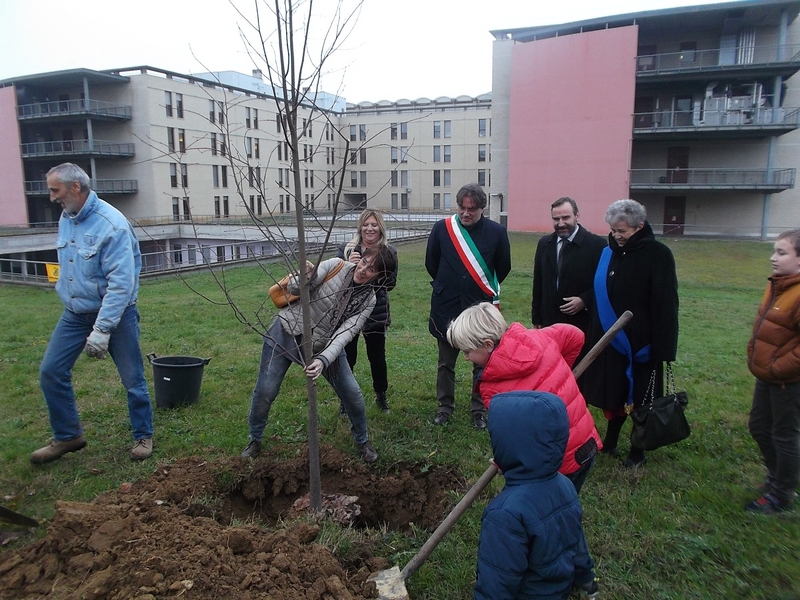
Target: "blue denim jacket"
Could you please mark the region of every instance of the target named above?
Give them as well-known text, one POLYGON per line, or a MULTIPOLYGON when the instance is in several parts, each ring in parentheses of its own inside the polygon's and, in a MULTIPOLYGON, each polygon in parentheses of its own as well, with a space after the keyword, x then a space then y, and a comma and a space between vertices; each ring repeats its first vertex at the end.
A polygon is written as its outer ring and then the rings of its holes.
POLYGON ((64 211, 60 217, 57 247, 60 271, 56 291, 67 309, 76 313, 87 313, 98 312, 94 327, 106 332, 112 331, 117 325, 125 309, 137 301, 141 258, 138 241, 132 227, 122 213, 98 197, 92 190, 78 215, 69 215, 64 211))

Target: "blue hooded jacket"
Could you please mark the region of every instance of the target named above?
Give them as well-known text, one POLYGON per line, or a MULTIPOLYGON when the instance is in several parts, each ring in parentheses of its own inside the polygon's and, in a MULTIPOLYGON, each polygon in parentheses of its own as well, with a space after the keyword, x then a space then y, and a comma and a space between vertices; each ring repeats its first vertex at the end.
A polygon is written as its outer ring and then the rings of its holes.
POLYGON ((566 599, 574 584, 581 584, 594 579, 592 560, 588 553, 582 526, 582 508, 573 484, 558 472, 562 462, 569 434, 569 423, 564 402, 552 394, 543 392, 516 391, 496 394, 489 405, 488 424, 495 461, 502 471, 506 481, 505 487, 484 511, 478 549, 477 578, 474 588, 475 598, 481 600, 544 599, 566 599))

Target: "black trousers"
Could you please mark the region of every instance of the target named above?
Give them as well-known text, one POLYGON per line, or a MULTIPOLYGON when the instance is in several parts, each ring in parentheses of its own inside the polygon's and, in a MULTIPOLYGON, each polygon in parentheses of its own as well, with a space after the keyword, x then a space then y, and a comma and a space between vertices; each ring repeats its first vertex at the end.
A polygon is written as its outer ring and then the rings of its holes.
MULTIPOLYGON (((373 384, 373 388, 376 393, 385 393, 388 388, 388 371, 385 352, 386 334, 386 330, 381 331, 367 332, 362 332, 366 347, 368 360, 369 360, 373 384)), ((359 335, 357 335, 345 346, 345 351, 351 370, 356 366, 358 354, 358 345, 359 335)))

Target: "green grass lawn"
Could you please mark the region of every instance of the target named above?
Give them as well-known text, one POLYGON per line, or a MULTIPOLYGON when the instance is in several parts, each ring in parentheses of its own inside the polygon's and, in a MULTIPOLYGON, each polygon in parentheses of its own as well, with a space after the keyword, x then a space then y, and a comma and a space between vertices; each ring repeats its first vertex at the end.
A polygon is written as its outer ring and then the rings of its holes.
MULTIPOLYGON (((800 512, 771 517, 746 514, 742 506, 754 498, 764 473, 746 423, 754 381, 745 364, 746 343, 769 270, 769 243, 667 239, 677 261, 681 303, 680 338, 676 377, 679 388, 688 390, 692 436, 680 444, 650 453, 646 467, 630 473, 614 460, 601 456, 582 491, 587 536, 605 599, 683 599, 749 598, 775 600, 800 598, 800 512)), ((247 414, 261 349, 258 332, 276 311, 264 303, 270 280, 256 268, 245 267, 224 272, 225 287, 253 327, 243 322, 225 302, 225 296, 208 273, 142 281, 140 299, 143 353, 209 357, 199 402, 191 407, 155 410, 155 459, 140 464, 129 461, 130 436, 125 396, 112 362, 81 358, 73 371, 88 448, 54 464, 33 468, 27 455, 50 437, 45 405, 38 386, 38 365, 62 307, 53 290, 0 285, 0 411, 0 503, 38 519, 50 517, 57 499, 88 501, 100 492, 150 474, 158 462, 199 454, 208 459, 238 454, 247 442, 247 414)), ((393 320, 387 343, 392 414, 382 415, 372 400, 369 370, 363 345, 356 373, 367 398, 370 435, 384 465, 397 461, 457 467, 472 482, 485 470, 491 451, 487 434, 472 430, 468 410, 470 364, 460 360, 457 372, 457 409, 453 420, 446 427, 434 427, 436 345, 427 328, 430 287, 423 263, 425 243, 399 246, 400 272, 397 288, 390 294, 393 320)), ((470 598, 481 512, 486 502, 503 484, 497 477, 483 497, 471 508, 408 584, 412 598, 434 599, 470 598)), ((502 306, 506 319, 530 325, 530 305, 535 235, 512 234, 513 271, 503 285, 502 306)), ((273 410, 265 439, 278 435, 284 443, 301 444, 306 438, 306 405, 300 368, 292 367, 273 410)), ((338 400, 324 381, 319 388, 321 442, 353 451, 348 424, 338 417, 338 400)), ((426 540, 427 532, 415 530, 414 534, 382 533, 386 559, 403 566, 426 540)), ((601 413, 593 412, 601 433, 605 431, 601 413)), ((145 369, 152 389, 152 368, 145 369)), ((625 451, 627 424, 620 450, 625 451)))

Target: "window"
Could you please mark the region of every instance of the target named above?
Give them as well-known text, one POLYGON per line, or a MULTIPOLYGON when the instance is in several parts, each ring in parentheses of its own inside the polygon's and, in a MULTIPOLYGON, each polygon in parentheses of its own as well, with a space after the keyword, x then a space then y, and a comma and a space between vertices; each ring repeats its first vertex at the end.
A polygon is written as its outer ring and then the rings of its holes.
POLYGON ((258 215, 262 215, 262 206, 263 202, 262 197, 263 196, 259 195, 257 197, 257 213, 258 215))
POLYGON ((398 173, 396 170, 392 170, 394 171, 391 171, 391 187, 397 187, 398 185, 398 173))
POLYGON ((282 155, 282 143, 278 141, 277 148, 278 160, 283 160, 282 155))
POLYGON ((391 207, 394 211, 398 209, 398 194, 396 193, 392 193, 391 196, 391 207))
POLYGON ((168 127, 167 130, 167 137, 168 153, 174 153, 175 149, 174 128, 168 127))
POLYGON ((367 137, 367 134, 366 125, 362 124, 360 125, 359 126, 359 140, 362 141, 366 141, 367 137))
POLYGON ((434 121, 433 124, 433 137, 439 139, 437 138, 441 138, 441 121, 434 121))
POLYGON ((250 129, 251 127, 251 108, 249 107, 245 107, 245 122, 246 128, 250 129))
POLYGON ((358 172, 356 171, 351 171, 350 174, 350 186, 354 188, 357 187, 358 183, 358 172))
POLYGON ((229 216, 229 197, 227 196, 223 196, 223 216, 226 218, 230 217, 229 216))
POLYGON ((451 136, 451 122, 450 120, 446 120, 444 121, 443 122, 444 138, 450 138, 451 136))
POLYGON ((261 170, 260 166, 256 166, 255 171, 256 184, 259 188, 260 189, 263 183, 261 177, 261 170))
POLYGON ((184 220, 190 220, 191 218, 190 201, 189 197, 183 197, 182 201, 183 207, 184 216, 184 220))
POLYGON ((219 169, 218 165, 213 165, 212 168, 212 183, 214 188, 218 188, 219 186, 219 169))
POLYGON ((216 156, 217 154, 217 137, 216 133, 211 133, 210 136, 211 151, 212 155, 216 156))
POLYGON ((225 258, 225 247, 223 246, 217 246, 216 249, 216 256, 217 262, 224 262, 225 258))
POLYGON ((694 63, 696 58, 697 43, 693 41, 689 42, 681 42, 679 49, 680 53, 679 57, 680 63, 694 63))
POLYGON ((356 141, 357 139, 357 126, 351 123, 350 128, 350 141, 356 141))
POLYGON ((397 138, 397 123, 391 123, 390 130, 390 136, 391 140, 396 140, 397 138))
POLYGON ((481 137, 486 137, 486 128, 487 120, 484 118, 478 120, 478 136, 481 137))
POLYGON ((173 117, 172 92, 165 92, 165 108, 167 117, 173 117))
POLYGON ((441 162, 441 146, 433 146, 433 163, 437 163, 441 162))
MULTIPOLYGON (((182 247, 178 244, 173 244, 173 265, 181 265, 183 262, 182 247)), ((177 204, 174 204, 174 209, 178 210, 177 209, 177 204)), ((172 199, 177 203, 177 198, 172 199)))
POLYGON ((280 113, 276 113, 276 129, 277 133, 281 133, 282 129, 281 124, 281 117, 280 113))
POLYGON ((187 246, 188 256, 188 264, 192 265, 197 263, 197 258, 196 245, 191 244, 187 246))
POLYGON ((360 164, 366 164, 367 162, 367 152, 366 148, 361 148, 359 151, 360 164))
POLYGON ((185 133, 185 129, 178 129, 178 144, 179 150, 182 154, 186 152, 185 133))
POLYGON ((392 145, 391 150, 391 163, 397 163, 398 161, 398 148, 392 145))
POLYGON ((439 193, 434 193, 433 196, 433 208, 434 210, 438 210, 440 209, 441 199, 441 194, 439 193))
POLYGON ((308 128, 308 122, 306 118, 302 118, 302 128, 300 133, 300 137, 307 136, 305 135, 311 136, 311 132, 308 128))
POLYGON ((360 171, 360 186, 363 188, 367 187, 367 172, 365 171, 360 171))
POLYGON ((280 194, 282 195, 279 195, 279 212, 282 213, 284 212, 284 195, 280 194))
POLYGON ((313 145, 308 145, 309 150, 308 154, 308 158, 310 163, 313 163, 314 149, 313 145))
POLYGON ((188 187, 188 166, 185 164, 181 164, 181 184, 184 188, 188 187))
POLYGON ((227 166, 223 165, 222 167, 221 165, 222 185, 223 189, 228 187, 228 177, 227 166))
POLYGON ((250 195, 249 198, 249 209, 251 214, 255 213, 255 195, 250 195))
POLYGON ((175 188, 178 187, 177 170, 177 163, 170 163, 170 181, 171 187, 175 188))
POLYGON ((351 150, 350 153, 350 164, 357 164, 357 157, 358 155, 357 150, 351 150))
POLYGON ((252 158, 253 156, 253 138, 247 136, 246 141, 246 154, 247 158, 252 158))
POLYGON ((446 145, 442 148, 444 148, 444 162, 446 163, 450 163, 451 161, 451 147, 450 145, 446 145))
POLYGON ((444 187, 450 187, 451 185, 451 170, 446 168, 443 172, 443 183, 444 187))
POLYGON ((260 159, 260 142, 259 138, 255 138, 254 147, 254 154, 256 159, 260 159))
POLYGON ((215 103, 212 99, 208 101, 209 107, 209 120, 211 124, 215 123, 215 103))
POLYGON ((433 173, 433 186, 436 187, 440 187, 441 185, 441 171, 439 170, 434 170, 433 173))
POLYGON ((248 171, 248 184, 250 188, 254 188, 254 168, 249 166, 248 171))
POLYGON ((444 193, 443 196, 443 208, 445 211, 449 211, 451 207, 451 194, 449 193, 444 193))
POLYGON ((311 169, 309 173, 310 181, 310 187, 313 188, 314 186, 314 171, 312 170, 311 169))
POLYGON ((486 170, 484 169, 479 169, 477 173, 477 183, 482 186, 486 186, 486 170))
POLYGON ((220 218, 220 196, 214 196, 214 217, 216 218, 220 218))
POLYGON ((226 138, 225 134, 221 134, 220 137, 220 153, 222 156, 226 156, 227 151, 226 138))
POLYGON ((175 94, 176 100, 176 110, 178 118, 184 118, 183 107, 183 94, 177 93, 175 94))
POLYGON ((478 162, 485 162, 486 160, 486 144, 479 144, 478 147, 478 162))
POLYGON ((401 139, 407 139, 408 135, 408 131, 407 124, 406 122, 400 124, 400 135, 401 139))
POLYGON ((409 172, 406 170, 401 170, 400 173, 400 181, 401 187, 409 187, 409 172))
POLYGON ((258 111, 257 107, 252 109, 253 119, 253 129, 259 129, 258 118, 258 111))
POLYGON ((308 188, 309 186, 309 172, 308 170, 304 170, 304 187, 308 188))
POLYGON ((408 154, 408 149, 406 146, 402 146, 400 150, 401 150, 400 155, 401 153, 401 160, 402 164, 407 162, 408 154))
POLYGON ((180 221, 180 216, 179 197, 172 197, 172 205, 173 221, 180 221))
POLYGON ((220 125, 224 125, 225 120, 224 119, 224 103, 221 101, 217 101, 218 109, 218 120, 220 125))
POLYGON ((408 210, 409 206, 408 199, 410 194, 406 193, 401 193, 401 207, 400 205, 401 210, 408 210))

